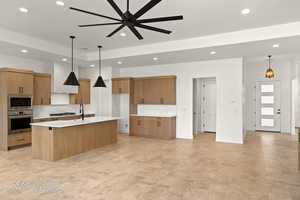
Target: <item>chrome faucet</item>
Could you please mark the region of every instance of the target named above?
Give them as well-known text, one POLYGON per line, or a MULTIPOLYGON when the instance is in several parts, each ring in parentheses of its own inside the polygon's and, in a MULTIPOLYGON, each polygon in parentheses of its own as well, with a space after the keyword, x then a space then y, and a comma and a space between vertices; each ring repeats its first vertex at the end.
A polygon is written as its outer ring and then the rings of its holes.
POLYGON ((81 119, 84 120, 84 105, 82 104, 80 104, 80 109, 81 119))

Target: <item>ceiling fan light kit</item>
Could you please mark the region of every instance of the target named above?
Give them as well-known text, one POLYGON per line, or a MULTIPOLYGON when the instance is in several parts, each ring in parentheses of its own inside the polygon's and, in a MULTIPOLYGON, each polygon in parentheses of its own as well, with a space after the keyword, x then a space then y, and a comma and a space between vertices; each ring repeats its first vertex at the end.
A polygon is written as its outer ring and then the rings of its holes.
POLYGON ((116 28, 113 32, 108 35, 107 36, 107 37, 111 37, 124 28, 125 26, 129 28, 134 35, 140 40, 144 39, 143 38, 143 37, 136 28, 136 27, 144 29, 162 33, 167 34, 171 34, 172 32, 168 30, 163 29, 147 25, 144 24, 148 23, 163 22, 168 21, 183 20, 183 15, 166 17, 161 17, 145 19, 140 19, 142 16, 155 6, 163 0, 152 0, 147 3, 147 4, 134 14, 133 15, 130 11, 130 4, 129 0, 127 0, 127 8, 125 12, 123 12, 113 0, 107 0, 108 2, 113 8, 117 13, 121 19, 119 19, 88 11, 73 7, 70 7, 70 9, 76 11, 81 12, 87 14, 96 16, 115 21, 116 22, 109 23, 91 24, 83 25, 79 25, 79 27, 88 27, 99 26, 116 25, 120 25, 120 26, 116 28))

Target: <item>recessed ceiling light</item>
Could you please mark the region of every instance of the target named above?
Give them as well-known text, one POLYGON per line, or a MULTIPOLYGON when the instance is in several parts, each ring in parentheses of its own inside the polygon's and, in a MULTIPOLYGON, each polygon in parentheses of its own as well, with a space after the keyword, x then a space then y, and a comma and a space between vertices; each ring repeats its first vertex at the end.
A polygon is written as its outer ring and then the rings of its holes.
POLYGON ((21 52, 24 53, 28 53, 28 50, 24 49, 22 49, 21 52))
POLYGON ((216 53, 216 51, 211 51, 210 53, 211 55, 215 55, 216 53))
POLYGON ((118 61, 117 64, 121 65, 122 63, 122 61, 118 61))
POLYGON ((124 37, 128 35, 127 34, 123 32, 119 34, 121 35, 120 36, 124 37))
POLYGON ((242 10, 241 13, 242 15, 246 15, 250 14, 251 10, 248 8, 246 8, 242 10))
POLYGON ((95 65, 93 64, 91 64, 90 67, 95 67, 95 65))
POLYGON ((67 61, 67 58, 62 58, 62 61, 65 62, 67 61))
POLYGON ((28 13, 29 10, 26 8, 22 7, 18 9, 20 10, 19 11, 23 13, 28 13))
POLYGON ((156 57, 154 57, 153 60, 156 61, 159 59, 156 57))
POLYGON ((64 2, 62 1, 56 1, 56 4, 59 6, 64 6, 64 2))
POLYGON ((275 44, 274 43, 273 48, 279 48, 280 46, 280 44, 275 44))

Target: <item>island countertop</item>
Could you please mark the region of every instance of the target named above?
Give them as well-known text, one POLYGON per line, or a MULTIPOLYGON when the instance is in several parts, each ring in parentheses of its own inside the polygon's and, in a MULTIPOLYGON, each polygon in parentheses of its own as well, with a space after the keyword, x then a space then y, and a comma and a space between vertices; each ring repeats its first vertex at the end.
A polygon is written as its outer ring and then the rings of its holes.
POLYGON ((97 117, 92 117, 86 118, 83 120, 79 119, 73 120, 65 120, 53 121, 45 122, 31 123, 31 126, 38 126, 56 128, 60 128, 76 126, 84 125, 89 124, 97 123, 102 122, 106 122, 111 121, 118 120, 121 118, 113 117, 107 117, 99 116, 97 117))

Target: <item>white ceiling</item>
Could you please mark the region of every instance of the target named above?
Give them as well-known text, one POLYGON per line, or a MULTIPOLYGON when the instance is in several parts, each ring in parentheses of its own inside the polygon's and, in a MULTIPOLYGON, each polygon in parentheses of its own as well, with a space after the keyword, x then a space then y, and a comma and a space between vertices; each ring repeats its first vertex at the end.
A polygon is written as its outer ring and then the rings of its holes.
MULTIPOLYGON (((111 21, 75 12, 68 9, 69 5, 111 16, 118 17, 106 0, 64 0, 65 6, 60 8, 55 4, 55 0, 10 0, 1 3, 0 12, 0 26, 19 32, 63 45, 69 46, 70 41, 68 37, 71 33, 78 37, 76 44, 78 48, 88 48, 88 51, 95 51, 98 44, 102 44, 107 49, 112 49, 132 46, 149 44, 163 41, 176 40, 180 39, 227 32, 291 22, 300 21, 300 0, 192 0, 164 0, 143 17, 154 17, 176 15, 184 15, 184 21, 168 22, 158 23, 154 26, 165 28, 174 31, 170 36, 154 32, 140 30, 145 39, 143 41, 139 41, 126 29, 127 37, 121 37, 118 35, 109 39, 104 36, 114 30, 115 26, 109 27, 77 28, 77 24, 83 24, 109 22, 111 21), (240 10, 247 7, 251 9, 251 14, 247 16, 241 16, 240 10), (18 7, 25 7, 29 9, 29 13, 25 14, 18 11, 18 7)), ((131 0, 132 13, 150 0, 131 0)), ((125 0, 115 0, 116 3, 125 8, 125 0)))

